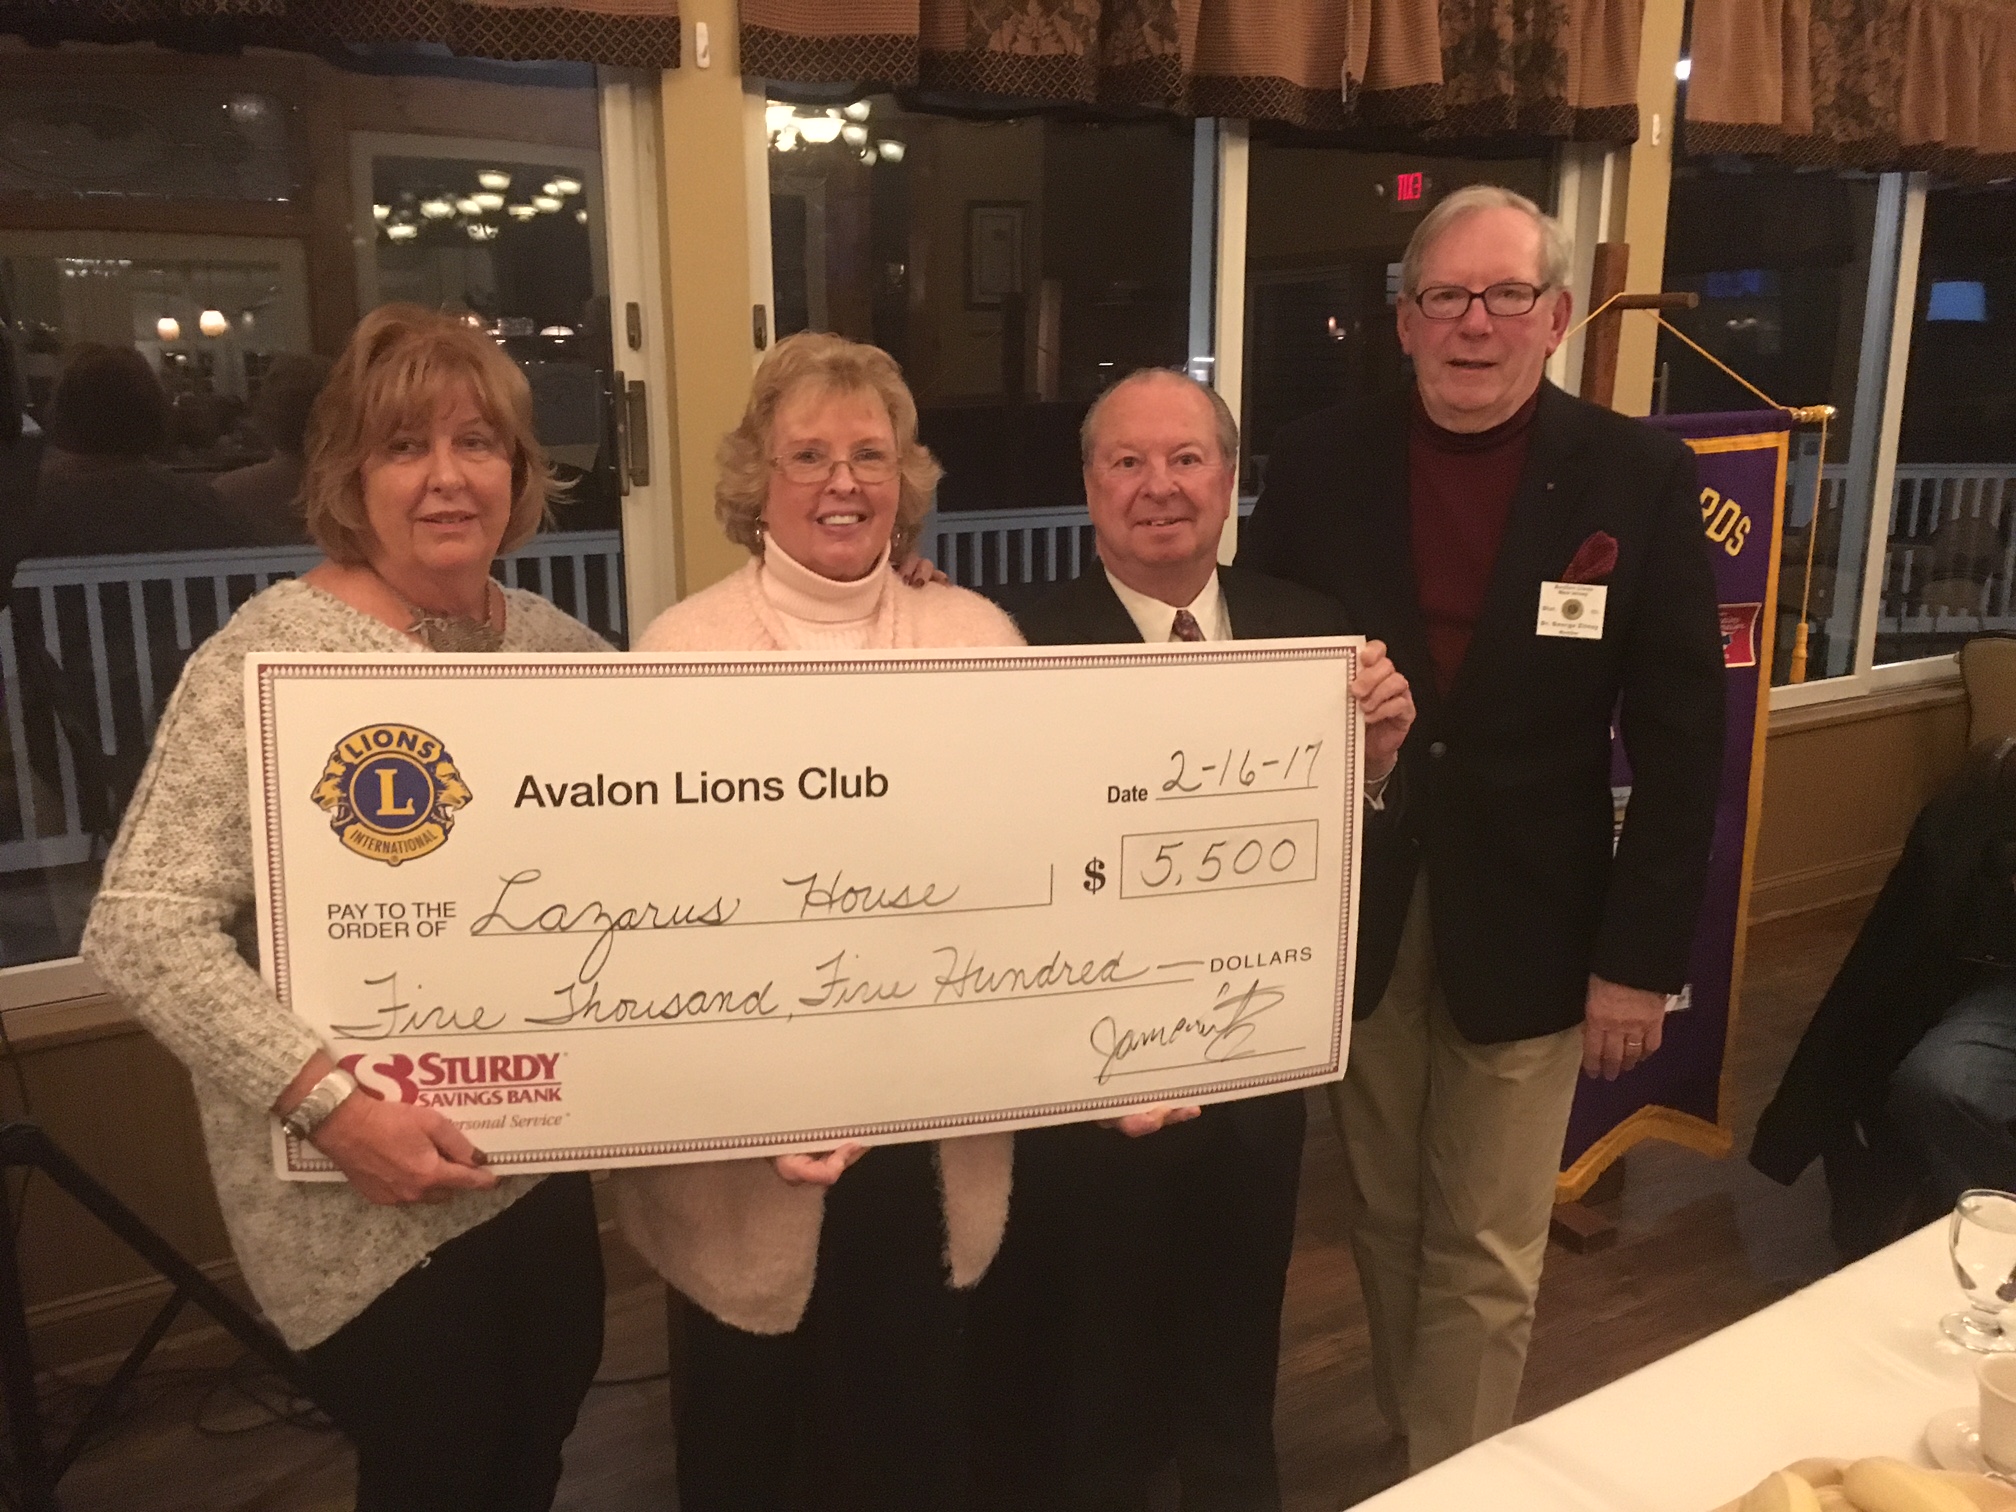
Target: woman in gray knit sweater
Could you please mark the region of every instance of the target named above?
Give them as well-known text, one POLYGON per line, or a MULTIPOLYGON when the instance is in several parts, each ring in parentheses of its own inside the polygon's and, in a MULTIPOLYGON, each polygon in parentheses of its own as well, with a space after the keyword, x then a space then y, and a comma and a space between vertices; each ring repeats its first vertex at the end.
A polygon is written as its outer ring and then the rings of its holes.
POLYGON ((607 651, 601 638, 533 594, 499 589, 489 574, 495 556, 524 542, 542 522, 554 481, 535 437, 527 380, 487 337, 456 319, 408 306, 386 306, 360 323, 313 412, 303 497, 309 529, 328 558, 300 580, 279 583, 251 599, 187 664, 112 852, 84 940, 83 953, 191 1073, 221 1205, 244 1276, 267 1316, 304 1358, 318 1402, 357 1444, 360 1512, 548 1508, 560 1474, 562 1446, 600 1357, 603 1304, 599 1243, 586 1175, 499 1179, 464 1135, 438 1111, 363 1094, 305 1023, 284 1008, 258 975, 242 688, 242 659, 249 652, 607 651), (347 1182, 287 1183, 272 1173, 269 1127, 276 1116, 328 1155, 347 1182))

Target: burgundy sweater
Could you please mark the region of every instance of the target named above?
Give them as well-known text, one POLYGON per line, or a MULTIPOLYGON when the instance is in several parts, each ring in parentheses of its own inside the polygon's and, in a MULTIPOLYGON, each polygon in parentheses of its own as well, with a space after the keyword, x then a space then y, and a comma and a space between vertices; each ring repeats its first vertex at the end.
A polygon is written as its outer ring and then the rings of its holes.
POLYGON ((1439 691, 1447 695, 1466 654, 1488 588, 1526 457, 1538 389, 1523 407, 1501 425, 1477 434, 1450 432, 1430 420, 1417 394, 1413 402, 1408 451, 1411 548, 1420 604, 1439 691))

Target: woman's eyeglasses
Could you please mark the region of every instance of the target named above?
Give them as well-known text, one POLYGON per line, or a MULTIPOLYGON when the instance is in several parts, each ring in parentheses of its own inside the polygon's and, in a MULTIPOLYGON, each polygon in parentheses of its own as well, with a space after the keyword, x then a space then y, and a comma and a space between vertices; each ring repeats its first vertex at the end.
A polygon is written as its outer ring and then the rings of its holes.
POLYGON ((1455 285, 1433 285, 1421 289, 1413 296, 1423 315, 1431 320, 1452 321, 1463 319, 1474 301, 1482 300, 1487 314, 1496 317, 1519 317, 1531 312, 1546 287, 1520 282, 1503 282, 1478 291, 1455 285))
POLYGON ((893 454, 874 447, 863 447, 843 457, 837 457, 817 448, 805 448, 771 459, 774 466, 792 483, 807 486, 824 486, 843 462, 848 466, 855 481, 861 484, 881 484, 892 480, 898 473, 898 462, 893 454))

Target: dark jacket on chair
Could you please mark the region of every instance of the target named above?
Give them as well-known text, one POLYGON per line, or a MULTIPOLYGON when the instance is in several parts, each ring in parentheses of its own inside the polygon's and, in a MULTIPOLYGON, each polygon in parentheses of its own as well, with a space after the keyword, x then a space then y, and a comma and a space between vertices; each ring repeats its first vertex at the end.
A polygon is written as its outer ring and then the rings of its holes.
MULTIPOLYGON (((1869 1149, 1881 1136, 1882 1111, 1891 1075, 1929 1029, 1992 968, 2016 965, 2016 815, 1997 793, 1999 758, 1982 753, 1920 811, 1900 857, 1844 962, 1817 1009, 1758 1127, 1749 1160, 1777 1181, 1792 1184, 1816 1157, 1869 1149)), ((2016 759, 2003 741, 2002 759, 2016 759)))
POLYGON ((1438 974, 1457 1028, 1473 1042, 1500 1042, 1557 1032, 1582 1021, 1589 973, 1627 986, 1674 993, 1684 985, 1703 891, 1722 765, 1725 688, 1715 584, 1701 526, 1695 461, 1680 440, 1543 384, 1524 468, 1471 646, 1447 696, 1438 693, 1416 586, 1411 543, 1408 452, 1411 394, 1320 412, 1283 429, 1267 462, 1265 491, 1243 533, 1238 561, 1336 597, 1359 632, 1382 638, 1413 688, 1419 716, 1400 758, 1407 791, 1403 841, 1365 865, 1358 1012, 1372 1011, 1390 974, 1419 864, 1428 868, 1438 974), (1536 635, 1541 583, 1559 579, 1581 544, 1601 530, 1618 542, 1601 640, 1536 635), (1624 834, 1612 855, 1611 726, 1615 714, 1635 776, 1624 834))

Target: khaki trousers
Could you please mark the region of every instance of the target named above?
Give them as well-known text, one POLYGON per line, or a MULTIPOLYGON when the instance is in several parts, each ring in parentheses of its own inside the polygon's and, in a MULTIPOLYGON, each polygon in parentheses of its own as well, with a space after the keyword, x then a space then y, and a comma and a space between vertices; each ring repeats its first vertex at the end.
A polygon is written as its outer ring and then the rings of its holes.
POLYGON ((1511 1425, 1529 1342, 1562 1148, 1580 1060, 1581 1030, 1483 1046, 1465 1040, 1450 1019, 1434 969, 1425 874, 1411 900, 1394 974, 1376 1010, 1354 1026, 1346 1078, 1327 1089, 1348 1162, 1352 1243, 1369 1318, 1378 1404, 1389 1422, 1408 1438, 1410 1467, 1417 1472, 1511 1425))

